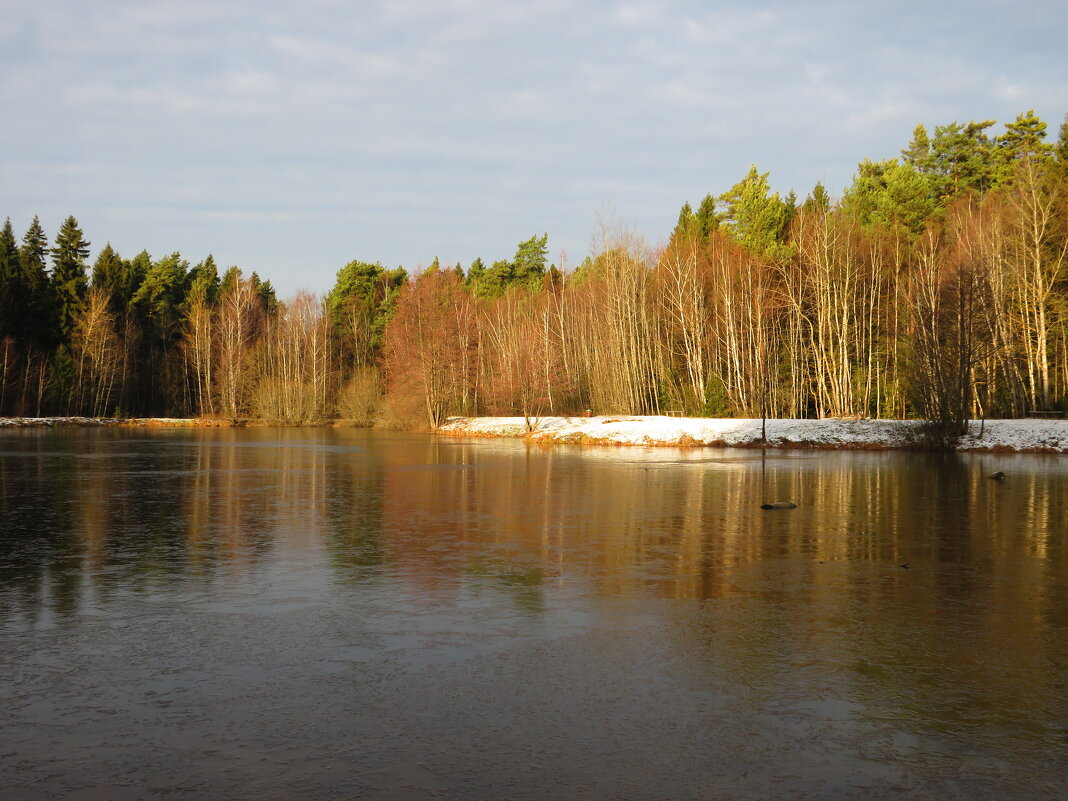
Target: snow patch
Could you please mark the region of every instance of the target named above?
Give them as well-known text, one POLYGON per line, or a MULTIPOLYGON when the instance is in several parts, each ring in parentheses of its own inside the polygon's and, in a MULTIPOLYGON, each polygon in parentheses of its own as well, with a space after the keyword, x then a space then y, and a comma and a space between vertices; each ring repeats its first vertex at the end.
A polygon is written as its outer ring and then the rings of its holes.
MULTIPOLYGON (((533 428, 529 433, 526 419, 521 417, 450 418, 440 429, 441 433, 457 436, 525 437, 532 441, 545 442, 664 446, 709 445, 752 447, 761 445, 761 419, 720 419, 655 416, 602 416, 598 417, 546 417, 530 420, 533 428)), ((914 447, 921 424, 917 421, 832 419, 770 419, 766 421, 767 444, 772 447, 891 449, 914 447)), ((1025 419, 973 421, 957 448, 963 450, 1031 451, 1068 453, 1068 420, 1025 419)))

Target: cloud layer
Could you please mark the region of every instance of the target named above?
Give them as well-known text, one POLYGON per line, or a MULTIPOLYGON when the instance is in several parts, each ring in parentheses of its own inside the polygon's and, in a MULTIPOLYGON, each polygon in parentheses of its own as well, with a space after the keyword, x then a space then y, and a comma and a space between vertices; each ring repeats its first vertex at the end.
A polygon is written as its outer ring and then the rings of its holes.
POLYGON ((0 214, 9 214, 20 233, 37 212, 51 234, 65 215, 75 213, 97 248, 108 238, 126 256, 146 246, 155 256, 178 249, 194 261, 213 251, 220 262, 257 270, 287 292, 300 287, 328 290, 337 269, 353 257, 404 266, 508 257, 519 240, 547 230, 554 255, 565 249, 573 263, 587 253, 598 213, 607 207, 655 241, 669 232, 682 202, 727 189, 755 162, 779 188, 805 195, 818 180, 840 192, 860 159, 895 156, 916 123, 1012 117, 1032 106, 1057 132, 1068 96, 1068 68, 1059 39, 1068 17, 1061 3, 1033 4, 1024 11, 989 2, 923 4, 624 2, 502 4, 485 0, 359 3, 324 0, 291 4, 250 2, 60 2, 17 2, 0 21, 0 100, 6 109, 0 129, 0 214))

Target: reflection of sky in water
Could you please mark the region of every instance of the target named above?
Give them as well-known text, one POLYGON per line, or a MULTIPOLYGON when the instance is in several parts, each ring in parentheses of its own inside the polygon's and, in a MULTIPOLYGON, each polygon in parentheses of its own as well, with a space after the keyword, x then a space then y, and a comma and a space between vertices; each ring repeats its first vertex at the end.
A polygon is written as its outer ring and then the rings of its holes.
POLYGON ((0 711, 0 741, 17 744, 0 766, 0 782, 30 797, 33 786, 103 798, 138 797, 136 790, 291 797, 611 797, 752 797, 956 797, 1055 798, 1068 774, 1068 559, 1065 548, 1068 460, 1058 457, 543 447, 508 440, 475 442, 337 429, 217 429, 144 434, 129 431, 7 432, 0 438, 0 691, 13 701, 0 711), (796 510, 763 512, 761 501, 797 500, 796 510), (1009 474, 1005 483, 984 478, 996 469, 1009 474))

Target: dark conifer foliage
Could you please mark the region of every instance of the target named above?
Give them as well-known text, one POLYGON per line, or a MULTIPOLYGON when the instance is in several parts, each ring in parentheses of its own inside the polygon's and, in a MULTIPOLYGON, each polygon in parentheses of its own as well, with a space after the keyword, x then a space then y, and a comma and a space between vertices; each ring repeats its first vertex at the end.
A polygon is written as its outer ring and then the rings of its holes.
POLYGON ((89 254, 90 242, 86 241, 75 217, 70 216, 63 223, 57 235, 55 245, 50 251, 53 264, 51 279, 52 294, 55 300, 55 308, 57 332, 61 341, 68 341, 72 332, 75 318, 82 307, 88 285, 88 278, 86 274, 86 260, 89 254))

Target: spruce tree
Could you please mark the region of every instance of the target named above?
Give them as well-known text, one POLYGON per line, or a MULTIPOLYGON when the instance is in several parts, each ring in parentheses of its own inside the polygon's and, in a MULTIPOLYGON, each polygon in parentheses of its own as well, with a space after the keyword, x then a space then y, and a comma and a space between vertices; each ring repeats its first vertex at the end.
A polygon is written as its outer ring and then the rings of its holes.
POLYGON ((672 233, 672 239, 690 235, 696 233, 697 227, 697 220, 695 215, 689 202, 685 202, 680 211, 676 225, 672 233))
POLYGON ((86 260, 88 256, 90 243, 86 241, 77 221, 73 216, 69 216, 62 225, 56 239, 56 244, 51 250, 53 265, 51 280, 52 294, 55 302, 56 322, 61 341, 68 341, 74 326, 74 321, 83 304, 88 282, 86 271, 86 260))
POLYGON ((119 255, 108 242, 100 252, 94 263, 91 275, 91 286, 102 288, 111 298, 115 293, 115 289, 123 274, 123 261, 119 255))
POLYGON ((142 329, 151 342, 165 347, 170 345, 177 335, 180 322, 180 311, 186 295, 188 262, 177 252, 153 262, 131 301, 144 323, 142 329))
POLYGON ((0 339, 6 336, 19 336, 15 326, 18 322, 18 313, 23 294, 22 289, 18 247, 11 221, 9 217, 0 231, 0 339))
POLYGON ((189 275, 189 296, 202 298, 210 306, 216 305, 219 295, 221 282, 213 255, 209 254, 205 260, 199 263, 192 268, 189 275))
POLYGON ((55 325, 55 305, 51 294, 46 262, 48 250, 48 239, 38 218, 35 214, 19 249, 20 293, 17 326, 24 339, 44 348, 58 341, 55 325))
POLYGON ((712 232, 718 228, 720 221, 720 217, 716 210, 716 200, 711 194, 707 194, 701 203, 695 215, 695 219, 698 234, 702 242, 706 242, 709 238, 712 232))
POLYGON ((829 211, 831 207, 831 200, 828 192, 822 182, 817 182, 812 192, 806 199, 803 205, 803 209, 808 212, 825 213, 829 211))
POLYGON ((482 278, 485 272, 485 267, 481 258, 476 258, 471 264, 467 272, 464 283, 469 289, 477 285, 482 278))

